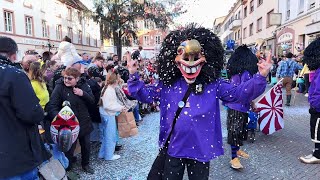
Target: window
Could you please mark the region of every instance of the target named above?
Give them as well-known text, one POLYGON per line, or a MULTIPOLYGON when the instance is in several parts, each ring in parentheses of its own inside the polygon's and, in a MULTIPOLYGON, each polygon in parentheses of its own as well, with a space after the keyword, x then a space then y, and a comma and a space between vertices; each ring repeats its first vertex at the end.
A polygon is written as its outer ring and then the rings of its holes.
POLYGON ((268 12, 267 15, 267 20, 266 24, 267 22, 266 26, 267 28, 271 26, 270 23, 270 17, 273 12, 274 14, 274 10, 272 10, 268 12))
POLYGON ((8 32, 13 33, 13 12, 5 11, 4 11, 4 17, 5 27, 5 31, 8 32))
POLYGON ((238 18, 241 19, 241 16, 239 15, 241 15, 239 10, 238 14, 238 18))
POLYGON ((78 44, 82 44, 82 31, 79 31, 78 34, 78 44))
POLYGON ((78 11, 78 18, 79 24, 82 24, 82 15, 80 11, 78 11))
POLYGON ((235 32, 234 39, 235 40, 237 40, 237 32, 235 32))
POLYGON ((243 31, 243 38, 245 39, 246 38, 246 34, 247 28, 244 28, 243 31))
POLYGON ((49 31, 47 24, 45 20, 42 20, 42 36, 48 38, 49 36, 48 29, 49 31))
POLYGON ((54 7, 54 11, 56 12, 54 12, 57 17, 61 18, 61 6, 59 2, 56 2, 54 7))
POLYGON ((239 28, 238 33, 238 39, 242 38, 241 37, 241 30, 239 28))
POLYGON ((286 16, 286 20, 289 20, 290 18, 290 0, 287 0, 287 9, 286 16))
POLYGON ((245 7, 244 10, 244 18, 247 17, 247 7, 245 7))
POLYGON ((258 4, 257 7, 259 7, 263 2, 263 0, 258 0, 258 4))
POLYGON ((26 35, 31 36, 33 35, 33 31, 32 26, 33 28, 33 18, 28 16, 25 16, 25 25, 26 35))
POLYGON ((97 39, 94 39, 94 43, 95 47, 98 47, 97 39))
POLYGON ((90 45, 90 34, 88 32, 86 36, 86 41, 87 45, 91 46, 90 45))
POLYGON ((58 40, 62 40, 62 26, 61 25, 57 25, 56 28, 56 39, 58 40))
POLYGON ((252 22, 249 26, 249 36, 252 36, 253 34, 253 24, 252 22))
POLYGON ((254 10, 254 0, 252 0, 250 3, 250 12, 251 14, 254 10))
POLYGON ((159 35, 155 36, 155 44, 161 44, 161 37, 162 36, 159 35))
POLYGON ((144 36, 144 43, 145 47, 146 45, 150 45, 149 38, 149 36, 144 36))
POLYGON ((257 32, 263 31, 262 30, 262 17, 258 19, 257 22, 257 32))
POLYGON ((146 20, 145 23, 145 29, 154 29, 154 22, 149 20, 146 20))
POLYGON ((305 10, 304 9, 305 0, 299 0, 299 12, 297 13, 301 13, 305 10))
POLYGON ((71 21, 72 19, 72 10, 69 6, 67 9, 68 9, 67 19, 71 21))
POLYGON ((71 27, 68 27, 68 36, 72 41, 73 37, 73 31, 71 27))
POLYGON ((316 2, 315 1, 317 0, 309 0, 309 9, 311 9, 315 7, 316 2))

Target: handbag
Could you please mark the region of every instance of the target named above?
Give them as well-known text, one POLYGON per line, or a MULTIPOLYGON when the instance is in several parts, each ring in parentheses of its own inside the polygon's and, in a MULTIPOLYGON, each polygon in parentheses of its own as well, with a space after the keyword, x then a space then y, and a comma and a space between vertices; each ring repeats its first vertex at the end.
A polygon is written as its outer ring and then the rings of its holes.
MULTIPOLYGON (((159 153, 153 164, 151 169, 148 175, 147 180, 162 180, 163 175, 164 171, 165 161, 167 157, 167 153, 169 142, 170 139, 177 119, 181 112, 183 107, 179 107, 176 112, 175 115, 172 126, 172 128, 166 141, 164 147, 160 148, 159 153)), ((189 85, 188 89, 185 94, 182 100, 185 105, 186 103, 186 102, 192 90, 191 85, 189 85)))
POLYGON ((135 119, 133 113, 134 112, 121 112, 116 118, 118 126, 118 128, 119 136, 122 138, 126 138, 137 135, 138 133, 138 129, 136 125, 135 119))
POLYGON ((304 78, 300 77, 299 76, 296 80, 296 83, 299 84, 303 84, 304 82, 304 78))

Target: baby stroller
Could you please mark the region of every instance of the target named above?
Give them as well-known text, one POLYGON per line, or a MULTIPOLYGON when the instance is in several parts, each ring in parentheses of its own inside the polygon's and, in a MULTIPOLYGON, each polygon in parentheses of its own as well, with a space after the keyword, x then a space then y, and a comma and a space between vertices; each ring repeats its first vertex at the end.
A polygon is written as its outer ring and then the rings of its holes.
POLYGON ((249 121, 247 126, 248 134, 248 138, 251 143, 253 143, 255 140, 255 132, 257 128, 259 116, 259 112, 255 112, 251 110, 250 110, 248 114, 248 117, 249 121))

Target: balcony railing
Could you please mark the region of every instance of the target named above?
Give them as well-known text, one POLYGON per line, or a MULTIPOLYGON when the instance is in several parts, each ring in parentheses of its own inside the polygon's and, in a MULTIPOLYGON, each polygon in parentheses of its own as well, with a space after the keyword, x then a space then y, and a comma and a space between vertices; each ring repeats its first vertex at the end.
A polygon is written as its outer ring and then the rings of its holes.
POLYGON ((241 20, 240 19, 236 19, 229 25, 229 29, 233 31, 234 30, 240 27, 241 25, 241 20))

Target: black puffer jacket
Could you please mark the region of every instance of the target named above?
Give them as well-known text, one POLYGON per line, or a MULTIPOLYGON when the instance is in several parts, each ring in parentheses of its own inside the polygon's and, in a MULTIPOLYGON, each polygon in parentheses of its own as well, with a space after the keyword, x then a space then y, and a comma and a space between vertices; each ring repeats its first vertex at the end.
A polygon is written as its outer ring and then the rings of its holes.
POLYGON ((4 57, 0 55, 0 179, 15 176, 25 172, 30 171, 35 168, 50 157, 45 150, 40 138, 38 128, 38 124, 44 119, 44 113, 35 94, 27 75, 22 71, 18 69, 8 60, 4 57))
POLYGON ((91 106, 89 108, 89 112, 92 119, 92 122, 101 123, 101 118, 100 116, 98 103, 100 98, 101 92, 101 88, 97 81, 94 79, 92 78, 87 81, 87 82, 90 87, 95 98, 95 103, 91 106))
POLYGON ((65 86, 64 81, 63 83, 63 78, 62 78, 57 81, 56 80, 56 85, 53 91, 48 104, 46 107, 46 109, 48 113, 51 120, 58 114, 62 107, 62 103, 65 101, 69 101, 71 105, 71 108, 78 119, 80 124, 80 130, 79 137, 81 137, 88 134, 92 132, 93 128, 91 118, 88 109, 89 106, 93 106, 95 101, 94 97, 90 88, 85 79, 81 78, 80 79, 77 84, 76 87, 82 89, 83 93, 83 96, 78 96, 73 93, 73 89, 74 88, 65 86))

